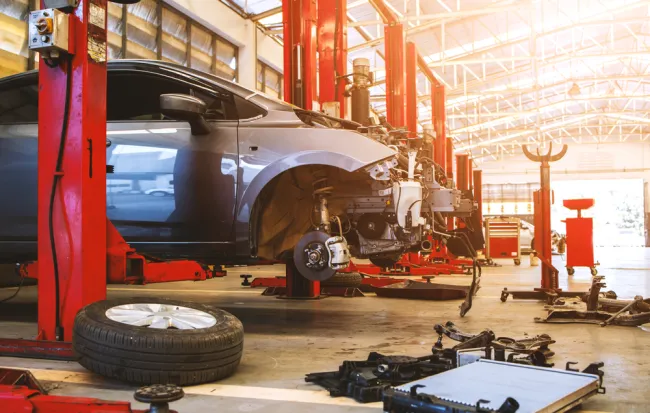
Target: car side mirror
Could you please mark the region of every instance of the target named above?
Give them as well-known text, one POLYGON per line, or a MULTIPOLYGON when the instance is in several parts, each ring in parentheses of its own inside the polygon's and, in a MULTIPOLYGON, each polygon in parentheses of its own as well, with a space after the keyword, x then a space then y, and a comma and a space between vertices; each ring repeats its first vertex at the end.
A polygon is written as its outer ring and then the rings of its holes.
POLYGON ((210 131, 210 127, 204 117, 207 110, 207 104, 202 100, 193 96, 182 94, 164 94, 160 96, 160 104, 161 114, 177 120, 187 121, 191 127, 191 133, 194 135, 207 135, 210 131))

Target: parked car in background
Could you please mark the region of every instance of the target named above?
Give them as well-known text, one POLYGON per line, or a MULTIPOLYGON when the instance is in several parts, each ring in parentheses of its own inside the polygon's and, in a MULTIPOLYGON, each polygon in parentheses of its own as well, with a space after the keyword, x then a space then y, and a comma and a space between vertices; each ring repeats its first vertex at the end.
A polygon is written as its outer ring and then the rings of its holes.
POLYGON ((173 196, 174 194, 174 188, 172 187, 170 188, 155 188, 147 190, 144 192, 146 195, 157 196, 155 197, 173 196))
MULTIPOLYGON (((520 220, 520 248, 522 253, 528 253, 534 249, 535 226, 529 222, 524 220, 520 220)), ((552 242, 551 248, 553 254, 563 253, 563 249, 560 244, 562 243, 563 235, 554 230, 551 231, 552 242)))

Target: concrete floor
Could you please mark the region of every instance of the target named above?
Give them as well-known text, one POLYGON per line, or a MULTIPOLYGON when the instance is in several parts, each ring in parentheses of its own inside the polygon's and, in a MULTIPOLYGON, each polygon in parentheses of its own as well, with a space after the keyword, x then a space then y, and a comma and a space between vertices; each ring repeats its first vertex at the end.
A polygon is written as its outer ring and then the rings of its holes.
MULTIPOLYGON (((534 323, 532 318, 545 315, 540 302, 509 300, 502 304, 498 298, 502 288, 532 288, 539 283, 539 267, 530 268, 525 256, 522 266, 517 268, 509 261, 502 261, 503 267, 484 269, 481 289, 471 310, 464 319, 458 316, 459 301, 433 302, 378 298, 372 295, 362 298, 329 298, 317 301, 291 301, 261 296, 260 291, 240 286, 239 273, 246 272, 261 276, 281 275, 283 267, 231 268, 228 277, 204 282, 187 282, 140 286, 109 286, 109 297, 142 296, 170 297, 207 303, 226 309, 241 319, 246 331, 245 353, 241 366, 235 375, 218 383, 186 388, 187 397, 173 406, 182 413, 208 411, 231 412, 280 412, 309 410, 313 412, 360 412, 381 411, 381 404, 361 405, 347 399, 332 399, 319 387, 303 383, 304 373, 335 370, 342 360, 364 359, 371 350, 389 354, 426 355, 435 341, 432 325, 450 320, 466 331, 477 332, 485 328, 492 328, 497 335, 516 337, 546 333, 556 340, 554 361, 559 368, 569 361, 578 361, 582 367, 593 361, 604 361, 606 394, 594 397, 582 407, 585 411, 650 412, 650 395, 647 391, 650 380, 650 328, 620 327, 603 328, 593 325, 547 325, 534 323)), ((56 395, 76 395, 130 401, 134 387, 107 380, 88 372, 75 363, 2 358, 0 365, 30 368, 56 395)), ((608 286, 622 297, 638 295, 650 296, 650 248, 597 250, 597 256, 601 261, 600 274, 605 275, 608 286)), ((36 287, 25 287, 14 300, 0 306, 0 336, 29 338, 36 332, 36 287)), ((570 281, 564 272, 561 276, 561 287, 579 291, 588 289, 590 281, 589 269, 579 268, 570 281)), ((468 284, 469 276, 438 276, 439 282, 468 284)), ((555 257, 556 266, 563 267, 562 257, 555 257)), ((0 289, 0 299, 12 291, 0 289)), ((139 409, 145 406, 134 403, 139 409)))

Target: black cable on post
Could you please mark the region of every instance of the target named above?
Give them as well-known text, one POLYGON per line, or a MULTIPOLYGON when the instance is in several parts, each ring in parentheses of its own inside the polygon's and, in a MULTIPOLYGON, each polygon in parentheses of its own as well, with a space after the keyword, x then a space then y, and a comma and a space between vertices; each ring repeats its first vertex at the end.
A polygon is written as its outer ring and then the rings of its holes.
POLYGON ((60 286, 59 271, 53 219, 55 195, 62 172, 63 157, 69 124, 69 109, 71 97, 72 81, 72 56, 68 56, 66 63, 66 88, 61 132, 54 176, 50 195, 48 215, 48 227, 53 266, 54 270, 55 298, 55 338, 58 342, 63 340, 63 329, 61 325, 60 314, 60 286))

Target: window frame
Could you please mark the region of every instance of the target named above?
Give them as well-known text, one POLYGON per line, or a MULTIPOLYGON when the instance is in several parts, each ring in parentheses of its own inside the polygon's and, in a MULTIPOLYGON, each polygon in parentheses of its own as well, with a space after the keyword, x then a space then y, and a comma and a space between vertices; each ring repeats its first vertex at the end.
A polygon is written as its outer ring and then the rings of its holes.
MULTIPOLYGON (((203 82, 193 79, 188 76, 182 77, 177 76, 175 72, 171 71, 168 72, 163 69, 159 71, 144 70, 130 67, 112 69, 108 71, 108 76, 116 73, 158 77, 168 80, 186 85, 191 89, 199 89, 204 93, 218 99, 217 93, 227 94, 232 96, 232 104, 238 119, 206 119, 207 122, 237 122, 241 121, 237 109, 234 98, 236 94, 215 84, 202 84, 203 82)), ((170 119, 138 120, 125 119, 123 120, 107 120, 107 124, 119 123, 144 122, 179 122, 178 120, 170 119)))
MULTIPOLYGON (((267 94, 266 73, 267 70, 274 72, 278 75, 280 87, 277 99, 282 100, 284 95, 283 90, 284 74, 257 58, 257 64, 261 67, 262 71, 262 90, 257 89, 263 93, 267 94)), ((257 78, 257 71, 256 76, 257 78)))

